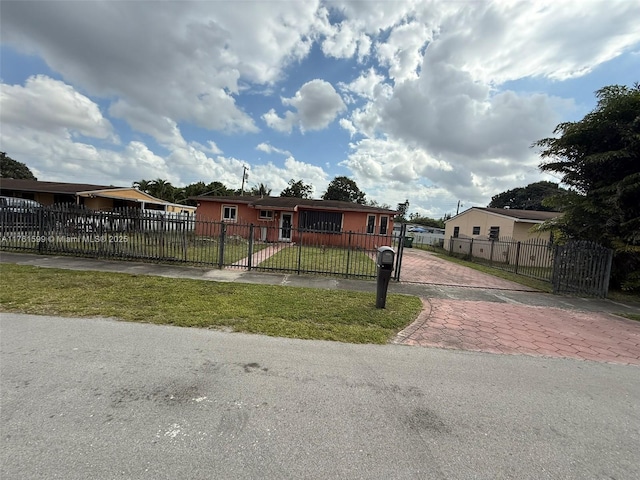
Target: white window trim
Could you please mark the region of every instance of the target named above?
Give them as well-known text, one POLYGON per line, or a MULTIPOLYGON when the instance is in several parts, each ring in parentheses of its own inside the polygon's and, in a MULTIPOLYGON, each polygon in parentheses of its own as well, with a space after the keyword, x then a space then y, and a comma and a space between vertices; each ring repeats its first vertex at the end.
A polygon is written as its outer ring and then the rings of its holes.
POLYGON ((274 211, 272 210, 259 210, 258 214, 258 218, 261 220, 273 221, 274 219, 274 211), (270 214, 270 216, 262 216, 263 211, 264 212, 269 212, 270 214))
POLYGON ((389 230, 389 216, 387 215, 381 215, 379 220, 379 224, 378 226, 380 234, 380 235, 384 235, 388 234, 389 230), (382 219, 385 218, 387 219, 386 224, 386 231, 384 234, 381 232, 382 224, 383 224, 382 219))
POLYGON ((223 222, 232 223, 237 223, 238 209, 237 205, 224 205, 223 203, 222 208, 221 216, 223 222), (225 218, 225 211, 227 208, 232 209, 235 213, 233 217, 234 218, 225 218))
POLYGON ((376 215, 374 214, 369 214, 367 215, 366 226, 365 226, 367 234, 375 234, 376 228, 376 215), (372 216, 374 220, 372 227, 372 231, 370 233, 369 228, 369 221, 372 216))

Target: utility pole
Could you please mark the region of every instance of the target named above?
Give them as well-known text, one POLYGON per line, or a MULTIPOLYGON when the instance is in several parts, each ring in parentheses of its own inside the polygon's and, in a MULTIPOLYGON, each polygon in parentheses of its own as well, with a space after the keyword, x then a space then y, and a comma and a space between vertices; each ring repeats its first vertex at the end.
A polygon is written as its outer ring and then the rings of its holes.
POLYGON ((458 199, 456 214, 457 215, 459 214, 460 204, 461 206, 461 201, 459 200, 458 199))
POLYGON ((248 169, 244 164, 243 167, 242 181, 241 192, 241 196, 245 195, 244 194, 244 190, 245 180, 248 179, 248 175, 247 171, 248 169))

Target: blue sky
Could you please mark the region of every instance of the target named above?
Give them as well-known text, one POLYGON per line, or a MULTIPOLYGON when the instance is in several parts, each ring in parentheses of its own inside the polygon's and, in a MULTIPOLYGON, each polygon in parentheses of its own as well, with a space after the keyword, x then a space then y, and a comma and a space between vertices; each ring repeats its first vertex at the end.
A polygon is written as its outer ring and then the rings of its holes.
POLYGON ((137 180, 163 178, 180 187, 196 181, 218 181, 239 189, 244 165, 250 169, 248 186, 264 183, 277 195, 292 178, 312 185, 317 199, 336 175, 352 177, 370 200, 393 206, 408 199, 410 212, 438 218, 455 210, 459 200, 464 207, 485 206, 494 194, 540 180, 555 180, 539 173, 539 158, 531 143, 551 135, 558 122, 578 120, 595 105, 593 91, 610 84, 631 85, 640 79, 640 32, 635 21, 640 15, 640 4, 631 1, 441 2, 410 1, 308 2, 281 1, 131 2, 22 2, 9 0, 0 3, 0 122, 0 150, 27 164, 40 180, 78 182, 128 186, 137 180))

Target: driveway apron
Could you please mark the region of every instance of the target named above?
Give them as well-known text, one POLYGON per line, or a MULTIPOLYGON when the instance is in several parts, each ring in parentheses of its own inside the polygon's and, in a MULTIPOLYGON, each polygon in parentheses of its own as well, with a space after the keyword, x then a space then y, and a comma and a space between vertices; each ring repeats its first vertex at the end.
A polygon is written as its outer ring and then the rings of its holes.
MULTIPOLYGON (((563 297, 549 296, 550 300, 558 297, 558 307, 536 305, 532 298, 532 305, 527 304, 527 295, 520 294, 517 301, 496 293, 487 295, 490 300, 477 300, 477 294, 468 296, 473 299, 448 298, 440 296, 436 298, 426 293, 422 297, 424 308, 417 320, 400 332, 392 342, 399 344, 446 348, 502 354, 518 354, 579 359, 603 362, 640 365, 640 323, 608 313, 585 311, 565 307, 570 303, 561 301, 563 297)), ((459 293, 460 288, 531 292, 535 290, 479 272, 470 268, 451 263, 425 251, 405 249, 402 268, 401 282, 455 287, 459 293)))

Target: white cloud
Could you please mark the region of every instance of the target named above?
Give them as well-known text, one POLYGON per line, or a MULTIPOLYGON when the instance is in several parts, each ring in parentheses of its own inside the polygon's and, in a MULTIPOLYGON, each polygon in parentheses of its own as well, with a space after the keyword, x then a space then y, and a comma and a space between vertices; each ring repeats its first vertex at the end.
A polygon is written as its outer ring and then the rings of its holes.
POLYGON ((0 91, 0 117, 3 126, 12 125, 66 135, 78 133, 87 137, 117 141, 111 124, 102 114, 98 105, 85 96, 76 91, 73 87, 62 82, 43 75, 28 77, 25 86, 2 84, 0 91))
POLYGON ((315 79, 304 84, 292 98, 282 98, 282 103, 295 108, 297 112, 287 111, 284 118, 279 117, 273 109, 262 116, 268 126, 279 131, 290 132, 294 126, 298 125, 301 131, 320 130, 326 128, 336 117, 340 113, 347 109, 340 95, 335 90, 331 84, 323 80, 315 79))
POLYGON ((272 153, 276 153, 281 154, 287 156, 291 156, 291 153, 289 151, 281 149, 274 147, 268 143, 266 142, 262 142, 256 146, 256 150, 262 151, 269 154, 272 153))
POLYGON ((239 8, 231 2, 187 2, 163 3, 161 8, 155 8, 144 2, 40 2, 37 7, 20 2, 11 2, 3 6, 3 41, 22 51, 40 55, 50 67, 92 95, 121 98, 134 108, 151 111, 160 116, 170 118, 176 123, 187 121, 208 129, 238 131, 257 131, 251 117, 237 106, 234 97, 239 93, 239 79, 258 84, 267 84, 280 78, 284 67, 308 54, 313 33, 320 24, 317 2, 255 2, 248 8, 239 8))

